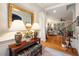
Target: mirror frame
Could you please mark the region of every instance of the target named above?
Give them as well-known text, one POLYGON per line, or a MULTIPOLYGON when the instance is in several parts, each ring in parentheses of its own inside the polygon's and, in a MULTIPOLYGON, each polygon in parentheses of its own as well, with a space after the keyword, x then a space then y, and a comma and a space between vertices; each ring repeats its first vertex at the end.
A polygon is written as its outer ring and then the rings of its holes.
POLYGON ((15 8, 21 11, 32 14, 32 23, 31 24, 35 23, 34 22, 34 13, 30 11, 24 9, 20 7, 10 3, 8 5, 8 28, 10 28, 12 21, 12 8, 15 8))

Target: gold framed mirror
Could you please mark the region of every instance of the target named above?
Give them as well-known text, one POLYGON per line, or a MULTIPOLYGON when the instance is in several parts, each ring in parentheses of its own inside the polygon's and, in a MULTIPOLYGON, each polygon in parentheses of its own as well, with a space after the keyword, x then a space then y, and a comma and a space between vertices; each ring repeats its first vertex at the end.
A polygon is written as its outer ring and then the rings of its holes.
POLYGON ((8 7, 9 7, 8 16, 8 27, 10 28, 12 21, 15 20, 16 18, 17 21, 17 17, 18 15, 21 19, 19 20, 21 20, 25 23, 23 24, 29 23, 33 24, 34 20, 34 13, 30 11, 24 9, 20 7, 13 4, 9 4, 8 7), (15 14, 16 16, 13 18, 13 17, 15 14), (15 19, 14 19, 14 18, 15 18, 15 19))

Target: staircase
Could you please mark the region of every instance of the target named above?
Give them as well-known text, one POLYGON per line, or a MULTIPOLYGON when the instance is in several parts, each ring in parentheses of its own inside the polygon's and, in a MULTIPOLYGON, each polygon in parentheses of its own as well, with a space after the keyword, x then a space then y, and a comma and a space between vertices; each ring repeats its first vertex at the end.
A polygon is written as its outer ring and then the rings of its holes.
POLYGON ((73 26, 74 28, 78 26, 75 26, 77 22, 77 20, 76 20, 74 21, 67 26, 62 29, 63 31, 64 29, 64 33, 62 39, 62 44, 66 43, 65 44, 67 49, 72 48, 73 48, 77 51, 75 52, 78 53, 78 39, 77 37, 78 33, 75 37, 74 35, 76 30, 71 30, 73 31, 69 30, 72 32, 68 32, 68 30, 67 29, 73 26))

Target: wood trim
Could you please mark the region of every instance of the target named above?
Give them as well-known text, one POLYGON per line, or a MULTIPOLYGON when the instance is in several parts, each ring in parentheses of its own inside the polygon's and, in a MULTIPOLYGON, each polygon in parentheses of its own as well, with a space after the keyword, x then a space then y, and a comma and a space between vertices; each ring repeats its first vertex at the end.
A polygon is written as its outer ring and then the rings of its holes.
POLYGON ((9 3, 8 5, 8 28, 10 28, 12 21, 12 7, 9 3))
POLYGON ((30 11, 24 9, 20 7, 10 3, 8 5, 8 11, 9 9, 8 14, 8 27, 10 28, 12 21, 12 8, 18 9, 24 12, 32 14, 32 25, 34 22, 34 13, 30 11))

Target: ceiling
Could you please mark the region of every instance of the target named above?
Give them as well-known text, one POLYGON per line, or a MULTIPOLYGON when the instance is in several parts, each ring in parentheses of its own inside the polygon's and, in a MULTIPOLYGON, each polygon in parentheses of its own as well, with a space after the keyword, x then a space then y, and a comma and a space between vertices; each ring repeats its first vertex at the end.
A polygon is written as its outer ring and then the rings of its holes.
POLYGON ((61 18, 70 20, 72 17, 72 13, 67 10, 66 6, 62 6, 60 7, 54 8, 47 11, 47 13, 51 15, 52 17, 56 18, 61 19, 61 18), (56 13, 53 12, 53 10, 56 10, 56 13))
POLYGON ((67 10, 66 6, 70 4, 67 3, 37 3, 36 5, 44 9, 47 13, 48 14, 55 18, 60 19, 62 18, 68 20, 66 19, 71 20, 72 18, 72 13, 67 10), (56 13, 53 12, 53 10, 56 10, 56 13))
POLYGON ((60 4, 61 3, 39 3, 36 5, 40 6, 40 7, 45 9, 50 7, 53 6, 60 4))

